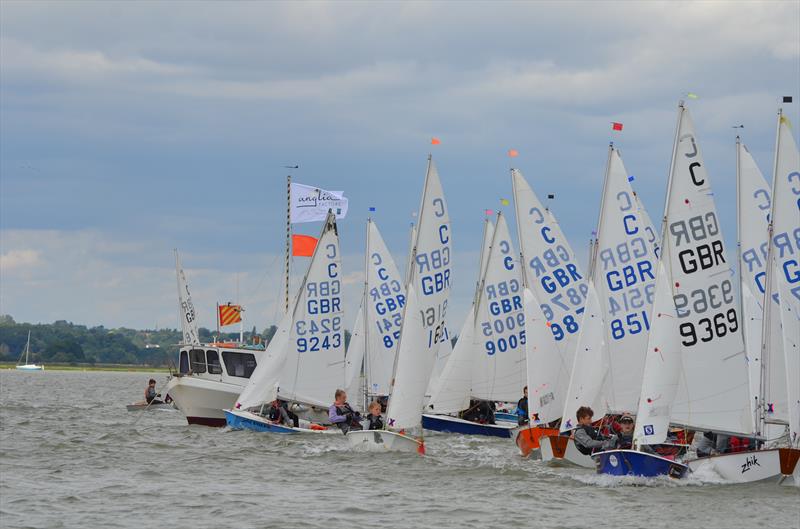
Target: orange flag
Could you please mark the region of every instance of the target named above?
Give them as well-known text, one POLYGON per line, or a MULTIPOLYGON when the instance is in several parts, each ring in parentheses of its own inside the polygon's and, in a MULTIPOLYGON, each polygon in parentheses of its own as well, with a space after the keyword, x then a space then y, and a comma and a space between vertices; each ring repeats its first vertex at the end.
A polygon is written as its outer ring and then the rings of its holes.
POLYGON ((508 150, 508 156, 511 157, 517 157, 519 154, 517 150, 515 149, 512 149, 508 150))
POLYGON ((306 235, 292 235, 292 255, 295 256, 311 257, 315 249, 318 239, 314 237, 306 235))
POLYGON ((431 144, 434 145, 439 145, 441 142, 439 138, 433 137, 431 140, 431 144))
POLYGON ((228 304, 219 306, 219 320, 220 326, 225 326, 240 322, 242 320, 241 316, 242 308, 240 305, 235 305, 228 304))

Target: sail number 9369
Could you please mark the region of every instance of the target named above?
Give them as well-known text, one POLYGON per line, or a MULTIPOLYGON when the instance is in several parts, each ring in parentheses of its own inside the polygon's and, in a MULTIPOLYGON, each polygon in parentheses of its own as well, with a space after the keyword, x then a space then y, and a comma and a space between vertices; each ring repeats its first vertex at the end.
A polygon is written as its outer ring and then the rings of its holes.
POLYGON ((685 346, 690 347, 695 345, 699 342, 709 342, 716 338, 723 338, 726 334, 738 331, 738 321, 735 308, 731 308, 725 312, 718 313, 710 317, 702 318, 695 324, 691 322, 685 322, 680 324, 679 329, 680 334, 683 339, 681 343, 685 346))

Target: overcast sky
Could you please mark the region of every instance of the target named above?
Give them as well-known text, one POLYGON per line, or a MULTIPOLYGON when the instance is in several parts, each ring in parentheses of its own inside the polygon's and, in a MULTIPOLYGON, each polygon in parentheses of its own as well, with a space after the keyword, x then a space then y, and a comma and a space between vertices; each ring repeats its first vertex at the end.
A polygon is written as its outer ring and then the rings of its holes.
MULTIPOLYGON (((369 207, 401 269, 405 267, 409 223, 418 205, 431 136, 442 138, 434 153, 450 208, 455 256, 449 326, 459 329, 474 288, 484 208, 500 209, 500 198, 510 198, 509 147, 521 152, 514 161, 540 196, 555 192, 552 208, 583 263, 597 214, 608 141, 613 139, 653 220, 661 217, 678 102, 688 91, 701 96, 690 103, 728 241, 735 241, 735 125, 743 124, 742 136, 767 178, 771 179, 776 113, 781 95, 796 97, 784 112, 800 127, 800 2, 423 2, 291 3, 20 2, 0 1, 0 310, 19 321, 50 322, 61 318, 85 325, 177 327, 173 247, 180 249, 202 326, 214 327, 214 303, 235 300, 237 272, 247 327, 273 324, 282 305, 280 285, 285 215, 285 165, 299 164, 295 181, 346 192, 351 208, 339 227, 347 277, 347 321, 353 321, 363 274, 364 222, 369 207), (610 121, 624 122, 624 132, 612 134, 610 121)), ((297 225, 295 231, 317 235, 321 223, 297 225)), ((295 277, 302 275, 307 259, 296 258, 295 277)))

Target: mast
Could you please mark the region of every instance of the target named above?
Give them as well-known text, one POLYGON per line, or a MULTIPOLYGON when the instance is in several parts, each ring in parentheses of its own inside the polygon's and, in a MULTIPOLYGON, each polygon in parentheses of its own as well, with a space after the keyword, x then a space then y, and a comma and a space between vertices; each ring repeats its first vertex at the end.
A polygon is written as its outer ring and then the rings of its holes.
MULTIPOLYGON (((736 135, 736 183, 737 205, 737 218, 736 222, 737 230, 737 267, 739 279, 739 313, 744 321, 744 296, 743 292, 744 284, 744 279, 742 275, 742 228, 741 224, 742 208, 741 185, 741 150, 742 148, 740 136, 736 135)), ((760 435, 762 430, 760 423, 760 413, 758 409, 758 405, 761 398, 761 384, 759 384, 759 395, 750 397, 756 399, 756 405, 754 409, 754 424, 757 429, 756 433, 760 435)), ((747 355, 747 339, 746 335, 747 329, 746 325, 741 325, 744 346, 747 355)), ((754 360, 748 357, 749 362, 754 360)))
POLYGON ((285 256, 285 274, 284 278, 285 284, 285 306, 284 313, 288 315, 289 309, 289 291, 290 269, 291 234, 291 173, 287 177, 287 206, 286 229, 285 256))
POLYGON ((765 266, 765 282, 763 308, 761 352, 759 401, 757 407, 759 416, 757 434, 761 435, 765 430, 766 420, 765 408, 769 379, 767 375, 766 368, 770 361, 769 357, 771 342, 771 322, 772 286, 774 278, 774 242, 773 238, 774 224, 774 215, 777 202, 775 193, 777 188, 776 184, 778 179, 777 169, 780 146, 780 128, 783 110, 779 107, 776 134, 776 143, 773 167, 773 179, 771 193, 772 206, 768 221, 767 235, 768 239, 767 254, 765 266))
MULTIPOLYGON (((406 295, 409 296, 409 288, 413 280, 415 267, 417 246, 420 233, 418 228, 412 238, 412 246, 409 257, 409 270, 407 271, 406 286, 406 295)), ((402 311, 403 330, 401 330, 400 337, 397 342, 392 373, 390 401, 394 390, 395 380, 397 373, 397 368, 400 355, 406 319, 406 313, 409 304, 407 300, 402 311)), ((422 213, 426 198, 432 158, 432 154, 428 154, 426 173, 421 201, 417 216, 418 219, 422 219, 422 213)), ((423 436, 421 429, 420 438, 423 436)), ((417 295, 415 289, 414 295, 417 295)), ((389 410, 387 406, 387 415, 389 410)))
POLYGON ((28 365, 29 365, 29 354, 30 336, 31 332, 29 329, 26 345, 26 359, 25 364, 28 365))
POLYGON ((522 281, 523 289, 528 288, 526 266, 527 266, 524 255, 524 246, 521 232, 520 219, 519 202, 517 198, 517 191, 514 174, 515 170, 511 167, 512 183, 512 193, 514 202, 515 216, 515 221, 517 232, 517 236, 519 244, 519 255, 522 274, 522 281))
POLYGON ((362 295, 362 311, 364 335, 364 355, 362 363, 365 382, 364 395, 364 404, 363 411, 368 411, 370 395, 370 381, 368 341, 368 325, 367 306, 369 279, 370 232, 371 217, 368 217, 366 225, 365 258, 365 268, 364 287, 362 295))
MULTIPOLYGON (((473 304, 477 311, 477 305, 479 301, 481 291, 482 291, 485 273, 483 262, 484 262, 484 257, 483 253, 484 249, 483 246, 486 240, 489 221, 489 218, 484 218, 483 235, 481 241, 481 250, 479 253, 479 274, 476 283, 476 287, 473 300, 473 304)), ((492 248, 494 239, 494 235, 493 233, 489 248, 492 248)), ((498 217, 500 216, 500 212, 498 212, 498 217)))

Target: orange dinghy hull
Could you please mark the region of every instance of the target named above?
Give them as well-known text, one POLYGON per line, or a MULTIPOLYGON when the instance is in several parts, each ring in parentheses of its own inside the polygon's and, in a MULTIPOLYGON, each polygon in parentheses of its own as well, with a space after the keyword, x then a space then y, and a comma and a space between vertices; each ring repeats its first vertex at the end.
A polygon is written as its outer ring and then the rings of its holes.
POLYGON ((540 448, 539 439, 545 436, 559 436, 559 429, 555 428, 533 427, 527 426, 520 429, 516 437, 516 444, 522 457, 527 458, 534 451, 540 448))

